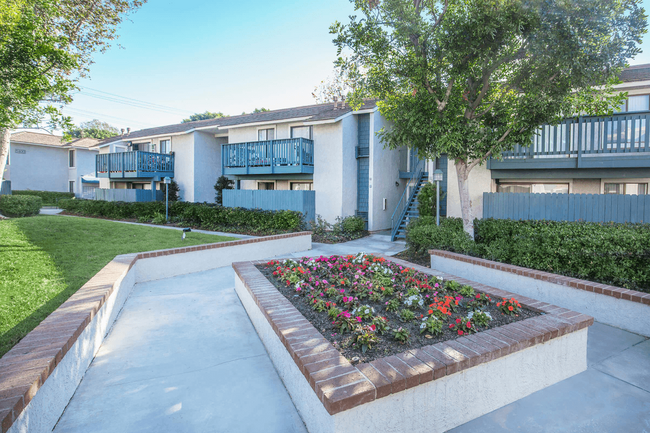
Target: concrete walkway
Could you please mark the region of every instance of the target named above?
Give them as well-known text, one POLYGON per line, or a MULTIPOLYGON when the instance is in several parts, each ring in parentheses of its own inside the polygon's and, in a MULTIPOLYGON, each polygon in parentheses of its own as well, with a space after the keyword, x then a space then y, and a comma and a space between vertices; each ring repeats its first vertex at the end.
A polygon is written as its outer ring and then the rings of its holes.
POLYGON ((293 254, 296 258, 307 256, 313 257, 335 255, 356 254, 360 252, 371 253, 381 253, 387 255, 394 255, 406 249, 406 245, 404 241, 390 242, 390 235, 384 234, 372 234, 372 235, 353 241, 337 244, 312 243, 312 250, 293 254))
POLYGON ((234 273, 230 267, 136 285, 121 314, 90 367, 54 431, 58 433, 71 432, 116 433, 247 432, 289 433, 307 431, 234 290, 234 273))

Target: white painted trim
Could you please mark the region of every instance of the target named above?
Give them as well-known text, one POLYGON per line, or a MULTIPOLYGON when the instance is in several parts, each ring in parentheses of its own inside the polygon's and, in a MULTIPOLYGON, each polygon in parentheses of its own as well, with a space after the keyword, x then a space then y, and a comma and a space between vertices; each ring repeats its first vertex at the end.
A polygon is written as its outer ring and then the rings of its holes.
POLYGON ((235 129, 248 127, 255 126, 274 125, 282 123, 301 122, 313 116, 306 116, 308 117, 290 118, 286 119, 272 120, 260 122, 255 122, 233 125, 227 125, 219 126, 218 129, 220 130, 235 129))

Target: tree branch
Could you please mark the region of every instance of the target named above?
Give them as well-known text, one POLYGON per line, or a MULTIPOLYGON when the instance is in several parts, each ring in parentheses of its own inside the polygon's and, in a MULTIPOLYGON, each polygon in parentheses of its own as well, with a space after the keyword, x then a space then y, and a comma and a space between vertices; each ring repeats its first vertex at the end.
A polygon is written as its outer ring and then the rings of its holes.
POLYGON ((486 153, 486 154, 472 162, 472 163, 468 165, 468 171, 472 170, 475 166, 483 162, 492 155, 493 152, 496 147, 505 140, 512 130, 512 128, 508 128, 505 132, 490 149, 486 153))

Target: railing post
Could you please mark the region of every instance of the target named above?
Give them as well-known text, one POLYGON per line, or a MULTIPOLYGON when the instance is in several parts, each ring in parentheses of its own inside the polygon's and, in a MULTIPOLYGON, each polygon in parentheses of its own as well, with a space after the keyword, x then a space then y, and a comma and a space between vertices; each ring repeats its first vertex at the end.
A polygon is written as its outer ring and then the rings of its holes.
POLYGON ((577 154, 577 168, 581 168, 582 148, 582 141, 583 137, 582 126, 582 117, 578 117, 578 133, 577 154))
POLYGON ((245 160, 246 174, 249 174, 249 147, 250 143, 248 142, 246 143, 245 144, 245 160))
POLYGON ((300 166, 302 170, 303 162, 303 139, 301 136, 299 139, 299 150, 300 158, 299 156, 300 166))
POLYGON ((122 178, 126 177, 125 176, 125 157, 126 153, 124 151, 122 154, 121 170, 122 172, 122 178))
POLYGON ((270 143, 270 155, 271 173, 274 174, 275 172, 274 153, 274 140, 271 140, 270 143))

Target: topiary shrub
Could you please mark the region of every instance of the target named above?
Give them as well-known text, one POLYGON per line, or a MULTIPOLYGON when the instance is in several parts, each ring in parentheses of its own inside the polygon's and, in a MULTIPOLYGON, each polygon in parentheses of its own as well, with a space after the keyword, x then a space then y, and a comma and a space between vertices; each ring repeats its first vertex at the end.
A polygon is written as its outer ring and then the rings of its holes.
POLYGON ((42 206, 43 202, 39 196, 3 195, 0 199, 0 213, 5 216, 10 217, 22 217, 38 215, 42 206))
POLYGON ((43 200, 43 205, 57 205, 58 201, 64 199, 70 199, 75 197, 75 193, 63 192, 40 191, 28 190, 16 190, 12 191, 12 195, 35 196, 39 197, 43 200))

